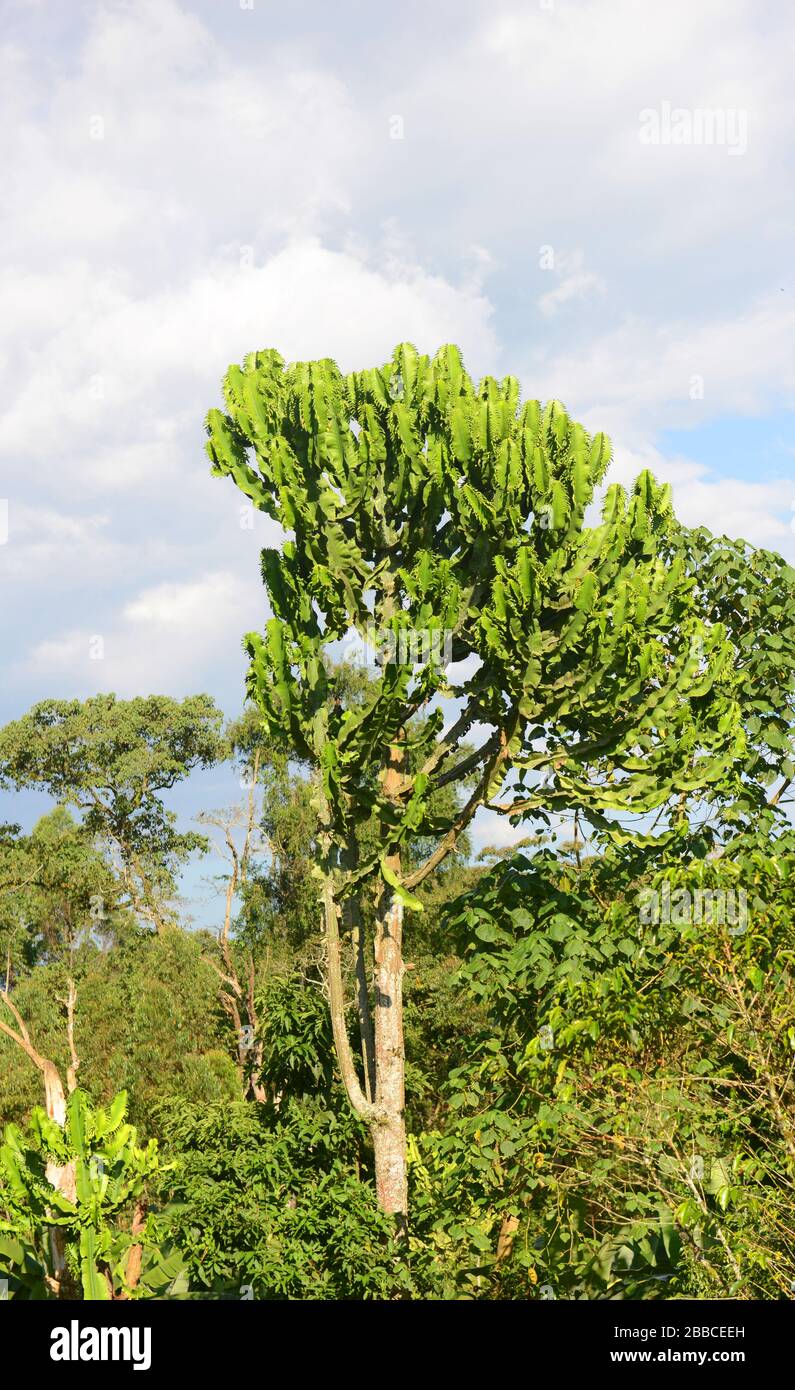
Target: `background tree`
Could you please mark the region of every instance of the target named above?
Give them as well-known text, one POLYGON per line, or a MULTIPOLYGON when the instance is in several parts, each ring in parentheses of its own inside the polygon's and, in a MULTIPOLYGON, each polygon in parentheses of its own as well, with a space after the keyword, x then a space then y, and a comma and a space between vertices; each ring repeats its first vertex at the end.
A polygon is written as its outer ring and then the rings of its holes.
POLYGON ((731 836, 742 830, 773 830, 777 819, 775 808, 792 806, 792 785, 795 774, 795 570, 778 555, 726 537, 714 537, 704 527, 682 532, 687 568, 693 584, 693 601, 708 623, 720 623, 726 631, 736 678, 736 713, 742 725, 744 751, 702 795, 702 817, 707 814, 716 835, 731 836))
POLYGON ((221 731, 222 715, 208 696, 191 696, 181 702, 159 695, 119 702, 114 695, 97 695, 83 702, 47 700, 33 707, 26 716, 0 729, 0 786, 44 789, 59 802, 79 808, 86 832, 99 838, 110 850, 129 906, 161 931, 171 918, 167 900, 173 891, 175 871, 188 855, 207 846, 205 838, 193 832, 178 833, 175 814, 164 807, 161 796, 196 767, 209 767, 223 758, 226 750, 221 731))
POLYGON ((66 956, 88 932, 101 939, 120 926, 120 887, 106 858, 85 826, 78 824, 65 807, 61 806, 39 818, 29 835, 23 835, 18 827, 6 826, 0 836, 0 956, 18 970, 66 956))

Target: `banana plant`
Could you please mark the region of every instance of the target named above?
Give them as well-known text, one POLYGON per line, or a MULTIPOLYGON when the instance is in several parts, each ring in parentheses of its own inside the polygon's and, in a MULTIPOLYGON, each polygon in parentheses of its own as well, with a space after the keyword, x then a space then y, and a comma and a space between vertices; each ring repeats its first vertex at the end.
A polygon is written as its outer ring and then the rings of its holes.
POLYGON ((137 1142, 136 1128, 126 1122, 127 1092, 118 1093, 108 1108, 95 1107, 85 1092, 76 1088, 68 1100, 66 1123, 62 1130, 39 1106, 33 1111, 27 1133, 15 1124, 7 1124, 0 1153, 0 1170, 4 1179, 4 1199, 11 1217, 10 1226, 18 1241, 26 1238, 36 1250, 47 1248, 43 1237, 53 1225, 62 1228, 67 1240, 67 1256, 84 1300, 107 1300, 115 1296, 135 1296, 136 1290, 127 1281, 128 1259, 133 1246, 146 1244, 145 1224, 133 1233, 124 1228, 123 1217, 141 1195, 148 1180, 165 1171, 155 1139, 142 1148, 137 1142), (75 1165, 75 1199, 53 1188, 45 1173, 49 1161, 75 1165))

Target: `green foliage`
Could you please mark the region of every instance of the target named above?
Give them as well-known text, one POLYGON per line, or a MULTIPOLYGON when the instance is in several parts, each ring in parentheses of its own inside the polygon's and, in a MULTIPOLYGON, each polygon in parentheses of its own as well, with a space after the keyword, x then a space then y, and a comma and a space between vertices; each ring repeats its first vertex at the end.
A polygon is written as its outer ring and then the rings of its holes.
POLYGON ((9 955, 17 970, 62 957, 90 934, 105 938, 124 924, 117 907, 119 889, 109 864, 95 845, 93 835, 83 826, 77 824, 65 807, 58 807, 38 820, 29 836, 22 835, 18 827, 6 826, 0 837, 0 946, 4 959, 9 955))
MULTIPOLYGON (((209 697, 44 701, 0 732, 0 783, 48 791, 58 805, 30 831, 0 825, 0 937, 4 966, 0 1040, 0 1111, 9 1123, 0 1161, 0 1271, 15 1299, 53 1296, 53 1232, 67 1241, 62 1297, 366 1299, 424 1298, 729 1299, 790 1297, 795 1271, 795 1124, 792 1100, 795 839, 785 809, 795 773, 795 572, 777 556, 676 523, 668 490, 644 472, 630 489, 602 488, 611 446, 570 419, 560 402, 521 401, 516 379, 471 381, 453 346, 426 358, 404 343, 384 367, 343 376, 330 360, 286 366, 273 350, 253 354, 225 377, 225 409, 208 415, 209 456, 290 538, 262 558, 271 619, 247 640, 250 706, 225 730, 209 697), (410 1221, 403 1241, 375 1202, 373 1138, 348 1105, 335 1058, 318 937, 320 876, 340 908, 342 993, 357 998, 356 944, 374 937, 377 901, 396 895, 412 914, 405 1015, 410 1221), (247 776, 267 854, 244 860, 231 832, 230 938, 180 929, 172 900, 178 869, 205 838, 181 831, 164 798, 189 772, 228 757, 247 776), (79 1080, 63 1131, 40 1110, 41 1071, 10 1025, 23 1019, 37 1050, 65 1076, 71 1062, 65 999, 73 985, 79 1080), (481 805, 529 826, 522 853, 496 848, 472 864, 466 828, 481 805), (374 639, 387 651, 372 673, 336 660, 340 640, 374 639), (451 666, 420 641, 416 634, 451 640, 451 666), (574 838, 554 845, 551 828, 573 813, 574 838), (237 1024, 249 1016, 255 1034, 242 1061, 237 1024), (132 1244, 143 1245, 140 1280, 128 1285, 132 1244), (382 774, 398 748, 401 774, 388 793, 382 774), (146 1226, 132 1235, 133 1208, 146 1196, 146 1226), (741 892, 748 910, 741 920, 723 908, 741 892)), ((354 1029, 354 1009, 341 1007, 343 1041, 354 1029)))
POLYGON ((161 1117, 170 1155, 178 1162, 165 1191, 170 1204, 162 1215, 163 1228, 183 1253, 192 1289, 229 1297, 280 1298, 340 1298, 387 1297, 400 1286, 400 1272, 390 1251, 388 1222, 378 1211, 372 1189, 355 1174, 360 1138, 345 1107, 333 1112, 311 1099, 285 1101, 277 1113, 239 1101, 197 1108, 180 1101, 168 1106, 161 1117))
POLYGON ((696 583, 694 598, 707 621, 721 623, 726 629, 737 679, 735 718, 743 725, 747 749, 745 757, 710 791, 710 799, 720 807, 721 818, 729 827, 761 830, 776 818, 766 799, 778 777, 787 785, 795 774, 795 571, 778 555, 751 547, 747 542, 712 537, 704 528, 685 533, 689 569, 696 583))
POLYGON ((176 816, 164 807, 161 796, 194 768, 211 766, 229 751, 221 733, 222 714, 207 696, 191 696, 180 702, 159 695, 119 702, 114 695, 97 695, 84 702, 49 700, 37 704, 23 718, 0 729, 0 786, 44 789, 60 802, 80 808, 85 831, 113 847, 123 866, 121 878, 128 903, 136 912, 161 926, 164 920, 163 901, 174 889, 174 871, 189 854, 206 847, 206 840, 195 832, 181 833, 176 828, 176 816))
POLYGON ((175 1096, 160 1103, 157 1118, 173 1168, 162 1188, 158 1231, 182 1253, 193 1296, 276 1298, 384 1298, 410 1290, 411 1277, 393 1244, 390 1223, 378 1210, 369 1176, 371 1159, 366 1131, 352 1116, 331 1066, 328 1011, 318 986, 296 974, 268 979, 257 999, 263 1038, 263 1078, 271 1100, 257 1107, 236 1100, 197 1106, 175 1096))
POLYGON ((332 1085, 333 1075, 331 1033, 327 1006, 320 981, 299 983, 296 978, 274 976, 267 980, 259 996, 260 1011, 263 1018, 263 1050, 261 1079, 272 1096, 328 1093, 332 1085))
POLYGON ((214 473, 231 477, 253 502, 295 535, 279 551, 264 552, 263 575, 274 614, 263 636, 251 633, 249 691, 260 707, 269 737, 318 769, 329 830, 338 846, 350 844, 357 824, 377 810, 385 838, 379 852, 337 881, 342 898, 411 836, 448 831, 458 811, 435 816, 430 799, 443 783, 444 747, 435 749, 442 711, 431 713, 413 742, 424 754, 400 801, 380 796, 371 776, 416 710, 439 694, 464 701, 461 732, 476 722, 495 731, 465 768, 482 774, 481 801, 493 798, 511 768, 519 774, 514 797, 504 809, 546 818, 563 807, 584 807, 594 816, 617 810, 647 811, 713 783, 744 753, 744 735, 736 720, 730 645, 721 622, 704 623, 694 603, 685 545, 671 513, 669 491, 644 472, 628 496, 617 484, 607 489, 600 526, 587 527, 584 515, 610 460, 610 443, 600 434, 591 439, 558 403, 520 402, 516 379, 470 381, 455 347, 443 347, 431 361, 403 343, 386 366, 343 376, 330 360, 286 366, 274 350, 253 353, 224 379, 227 414, 213 409, 206 421, 214 473), (438 661, 411 662, 393 654, 363 704, 346 708, 322 657, 326 646, 355 628, 364 639, 373 627, 394 634, 451 632, 453 661, 477 657, 477 673, 455 682, 438 661))
POLYGON ((100 832, 109 824, 120 830, 123 824, 140 845, 146 838, 148 818, 155 814, 154 794, 174 786, 193 766, 211 766, 225 749, 220 737, 222 716, 208 696, 192 696, 180 702, 159 695, 119 702, 114 695, 98 695, 84 702, 49 700, 37 704, 24 718, 4 727, 0 741, 0 766, 5 783, 44 788, 58 800, 86 807, 88 821, 100 832), (102 788, 109 793, 110 812, 92 805, 91 793, 102 788))
POLYGON ((673 855, 638 875, 637 855, 613 854, 589 861, 579 875, 547 853, 502 865, 457 904, 454 925, 468 937, 468 954, 459 981, 488 1011, 489 1021, 469 1060, 450 1073, 445 1130, 427 1137, 416 1156, 415 1182, 438 1196, 422 1199, 435 1233, 456 1248, 471 1293, 477 1276, 503 1296, 530 1296, 541 1287, 568 1298, 771 1297, 786 1295, 795 1267, 795 1238, 791 1218, 795 1155, 789 1093, 795 1018, 791 986, 793 841, 784 834, 773 853, 745 838, 710 860, 673 855), (642 921, 643 893, 666 882, 676 890, 727 894, 749 884, 748 924, 734 926, 717 912, 648 924, 642 921), (511 1259, 496 1260, 496 1234, 505 1219, 517 1222, 511 1259))
MULTIPOLYGON (((65 1128, 61 1129, 40 1106, 33 1110, 27 1134, 14 1125, 6 1126, 4 1143, 0 1149, 0 1164, 5 1179, 3 1197, 11 1218, 6 1224, 18 1239, 16 1247, 7 1251, 17 1268, 25 1265, 18 1257, 19 1239, 28 1242, 31 1251, 44 1251, 53 1228, 60 1228, 66 1237, 66 1258, 85 1299, 106 1300, 119 1291, 135 1296, 126 1281, 127 1260, 132 1245, 145 1241, 145 1229, 134 1237, 119 1226, 118 1219, 142 1192, 147 1181, 163 1171, 155 1140, 140 1148, 134 1127, 125 1122, 127 1099, 122 1091, 107 1109, 94 1108, 86 1094, 76 1089, 69 1098, 65 1128), (69 1171, 74 1195, 53 1186, 46 1170, 48 1163, 69 1171)), ((24 1289, 24 1284, 11 1268, 11 1288, 24 1289)), ((44 1266, 44 1256, 36 1265, 37 1274, 44 1266)), ((25 1257, 29 1267, 32 1262, 29 1251, 25 1257)))
MULTIPOLYGON (((175 1090, 198 1103, 239 1095, 239 1083, 218 998, 218 978, 209 961, 204 943, 195 935, 172 929, 157 936, 138 930, 104 951, 88 942, 69 961, 77 986, 75 1034, 81 1084, 97 1104, 107 1104, 120 1089, 128 1092, 131 1120, 148 1134, 154 1134, 151 1109, 156 1101, 175 1090)), ((12 995, 41 1051, 54 1061, 64 1076, 69 1059, 62 1001, 66 993, 66 966, 57 962, 40 966, 18 981, 12 995)), ((36 1069, 20 1049, 0 1033, 0 1115, 21 1122, 41 1096, 41 1081, 36 1069)))

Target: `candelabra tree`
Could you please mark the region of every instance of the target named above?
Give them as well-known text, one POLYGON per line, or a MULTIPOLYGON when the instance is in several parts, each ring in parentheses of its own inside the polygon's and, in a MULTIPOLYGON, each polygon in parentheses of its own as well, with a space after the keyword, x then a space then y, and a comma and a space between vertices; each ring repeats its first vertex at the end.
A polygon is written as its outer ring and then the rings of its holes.
POLYGON ((585 518, 610 461, 610 441, 572 421, 561 402, 522 401, 516 378, 470 380, 455 346, 443 346, 432 360, 403 343, 385 366, 343 375, 330 359, 286 365, 274 349, 253 353, 225 375, 225 410, 211 409, 206 422, 213 473, 231 477, 251 502, 284 528, 281 545, 262 551, 262 573, 272 612, 263 632, 247 635, 249 696, 258 704, 267 736, 310 769, 319 821, 316 870, 333 1038, 340 1071, 352 1108, 372 1129, 378 1201, 404 1227, 407 1207, 402 1000, 404 911, 422 910, 416 890, 442 865, 480 809, 543 822, 567 812, 608 827, 621 815, 684 805, 741 761, 746 747, 725 625, 702 619, 668 489, 644 471, 629 491, 614 483, 603 492, 600 517, 585 518), (327 656, 329 645, 355 633, 380 651, 379 671, 364 702, 346 704, 327 656), (362 1062, 350 1042, 344 993, 343 944, 354 942, 362 1062), (432 849, 420 864, 407 864, 406 846, 418 837, 431 838, 432 849), (454 786, 462 791, 441 813, 439 791, 454 786), (365 938, 373 904, 372 962, 365 938))

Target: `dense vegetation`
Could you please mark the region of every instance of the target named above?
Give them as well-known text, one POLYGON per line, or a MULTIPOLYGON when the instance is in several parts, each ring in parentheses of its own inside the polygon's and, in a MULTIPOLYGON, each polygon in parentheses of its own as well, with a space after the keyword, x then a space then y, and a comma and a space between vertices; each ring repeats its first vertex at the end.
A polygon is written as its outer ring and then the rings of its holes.
POLYGON ((226 376, 226 409, 208 416, 212 465, 283 525, 289 540, 262 560, 273 619, 247 642, 252 661, 246 708, 227 724, 209 697, 45 701, 0 731, 0 776, 5 787, 45 789, 54 806, 31 830, 0 826, 0 1117, 0 1273, 12 1298, 786 1298, 795 1282, 795 1029, 792 825, 795 574, 779 557, 678 525, 668 493, 644 473, 629 494, 614 485, 593 508, 611 452, 603 435, 591 440, 558 404, 521 403, 515 381, 470 383, 453 348, 428 361, 404 345, 384 369, 343 378, 330 362, 285 367, 275 353, 256 354, 226 376), (225 764, 239 775, 240 805, 195 808, 195 830, 179 829, 167 793, 194 769, 225 764), (214 842, 226 858, 213 929, 185 921, 176 891, 182 866, 214 842), (472 821, 485 808, 526 829, 520 844, 472 853, 472 821), (340 658, 339 641, 376 631, 383 650, 370 667, 340 658), (408 650, 404 636, 451 634, 447 664, 433 641, 408 650))

